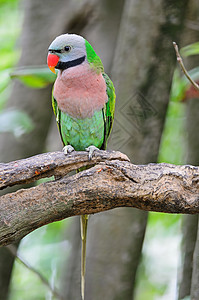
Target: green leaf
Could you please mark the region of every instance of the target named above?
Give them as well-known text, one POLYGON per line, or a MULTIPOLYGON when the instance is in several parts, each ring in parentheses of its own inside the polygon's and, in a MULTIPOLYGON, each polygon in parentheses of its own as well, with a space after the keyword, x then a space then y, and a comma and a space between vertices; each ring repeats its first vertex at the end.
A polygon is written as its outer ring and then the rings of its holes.
POLYGON ((19 51, 17 51, 3 50, 0 49, 0 57, 4 59, 1 59, 0 62, 0 70, 2 70, 13 67, 14 63, 15 65, 17 60, 18 60, 19 56, 19 51))
POLYGON ((5 69, 7 70, 0 71, 0 94, 6 87, 7 89, 7 87, 9 83, 10 79, 9 75, 10 69, 5 69))
POLYGON ((25 133, 27 133, 33 130, 34 126, 32 121, 28 115, 24 112, 18 110, 12 109, 7 109, 9 110, 4 110, 4 111, 0 113, 0 132, 11 132, 16 136, 14 137, 19 137, 25 133))
MULTIPOLYGON (((174 72, 172 83, 172 85, 170 95, 170 101, 176 102, 180 102, 184 98, 186 90, 187 90, 190 88, 191 84, 190 82, 185 75, 181 76, 181 72, 182 73, 179 69, 176 69, 174 72)), ((198 81, 199 79, 199 67, 197 67, 189 71, 188 72, 191 77, 194 81, 198 81)))
POLYGON ((48 67, 45 65, 43 66, 37 66, 33 67, 33 66, 18 68, 13 72, 10 75, 11 78, 16 78, 18 79, 25 85, 32 88, 43 88, 50 84, 51 84, 55 81, 56 77, 56 75, 50 71, 48 67))
POLYGON ((183 57, 187 57, 193 55, 198 55, 199 53, 199 42, 197 42, 192 44, 191 44, 184 47, 180 50, 180 52, 183 57))
POLYGON ((186 89, 187 83, 185 79, 185 77, 182 77, 180 72, 179 69, 176 69, 174 72, 172 83, 172 85, 170 95, 170 101, 176 102, 180 102, 184 97, 186 89))

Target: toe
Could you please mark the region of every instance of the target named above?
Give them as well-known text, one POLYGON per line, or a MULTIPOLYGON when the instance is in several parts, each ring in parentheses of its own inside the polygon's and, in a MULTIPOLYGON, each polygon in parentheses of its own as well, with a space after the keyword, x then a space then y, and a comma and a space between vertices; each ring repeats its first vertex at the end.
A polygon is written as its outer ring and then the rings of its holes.
POLYGON ((72 152, 73 150, 74 152, 74 148, 70 145, 66 145, 63 149, 64 154, 66 155, 72 152))
POLYGON ((85 149, 87 152, 88 150, 89 160, 91 160, 93 155, 94 151, 98 150, 99 152, 99 149, 93 145, 90 146, 85 149))

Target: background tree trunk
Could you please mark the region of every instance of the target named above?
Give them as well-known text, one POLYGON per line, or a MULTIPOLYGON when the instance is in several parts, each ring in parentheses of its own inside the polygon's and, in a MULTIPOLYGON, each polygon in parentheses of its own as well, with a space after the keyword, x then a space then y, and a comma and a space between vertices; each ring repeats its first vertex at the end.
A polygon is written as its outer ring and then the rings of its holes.
MULTIPOLYGON (((81 34, 94 46, 94 48, 102 60, 106 73, 110 74, 110 70, 112 66, 113 56, 115 50, 121 15, 123 8, 124 0, 122 0, 115 2, 111 0, 97 2, 93 15, 95 16, 83 30, 77 32, 81 34)), ((62 293, 66 299, 80 299, 80 252, 81 247, 80 230, 80 223, 79 218, 74 218, 71 225, 71 232, 77 232, 70 238, 71 244, 71 248, 70 255, 66 263, 66 267, 63 271, 62 293), (71 278, 75 279, 71 283, 71 278)), ((96 293, 95 289, 101 289, 98 281, 100 273, 95 273, 96 268, 96 260, 99 266, 99 259, 101 264, 107 263, 107 254, 104 250, 103 254, 96 250, 97 256, 89 255, 94 244, 95 248, 96 241, 96 237, 92 243, 93 236, 90 230, 93 226, 97 228, 96 224, 98 216, 95 216, 89 219, 87 243, 87 268, 86 281, 88 284, 89 292, 86 291, 87 295, 90 294, 91 299, 97 299, 96 293), (92 283, 90 281, 91 277, 93 277, 92 283), (88 274, 90 269, 91 271, 90 275, 88 274), (92 218, 95 223, 93 225, 92 218), (94 264, 95 268, 93 268, 94 264)), ((110 243, 108 241, 103 239, 104 240, 98 241, 102 244, 110 243)), ((108 222, 105 229, 108 233, 108 222)), ((99 293, 99 300, 101 296, 99 293)), ((102 225, 100 220, 100 226, 102 225)), ((103 281, 105 282, 105 277, 103 281)), ((93 232, 94 234, 95 228, 93 232)), ((67 237, 68 233, 66 233, 67 237)))
POLYGON ((179 293, 178 299, 184 299, 185 297, 190 295, 191 289, 192 278, 193 266, 193 255, 196 243, 197 236, 198 220, 198 216, 196 215, 187 215, 182 217, 183 218, 182 227, 182 231, 183 235, 181 252, 182 260, 181 258, 182 263, 180 272, 180 276, 179 293))
MULTIPOLYGON (((12 92, 7 105, 8 108, 13 107, 26 112, 33 120, 35 128, 30 134, 25 134, 19 138, 15 138, 11 133, 0 134, 0 160, 4 162, 29 156, 44 151, 45 140, 50 122, 51 114, 49 102, 50 93, 50 87, 40 90, 30 90, 18 82, 14 82, 12 92)), ((48 45, 50 38, 47 33, 49 32, 48 27, 50 23, 47 16, 46 5, 42 8, 39 1, 26 1, 25 18, 21 38, 22 55, 18 64, 19 66, 39 64, 43 64, 45 61, 46 43, 48 45)), ((7 299, 8 296, 9 284, 14 258, 6 248, 0 248, 0 299, 7 299)))
MULTIPOLYGON (((82 1, 76 0, 70 1, 56 0, 58 1, 46 0, 42 1, 36 0, 28 0, 23 3, 25 10, 25 18, 21 35, 20 47, 22 48, 22 54, 18 66, 33 65, 41 65, 46 63, 47 47, 57 35, 66 32, 82 32, 86 26, 92 26, 92 22, 98 24, 100 19, 96 19, 98 10, 95 0, 88 1, 84 0, 82 1)), ((14 82, 11 96, 6 107, 13 107, 26 112, 33 120, 35 127, 33 131, 17 139, 11 134, 0 134, 0 158, 3 162, 30 156, 43 151, 46 143, 46 138, 49 131, 53 132, 56 125, 54 117, 50 126, 52 113, 51 104, 51 87, 38 90, 28 88, 24 86, 19 82, 14 82)), ((0 298, 5 299, 7 298, 10 277, 14 258, 4 249, 0 249, 0 298)), ((101 38, 104 31, 109 32, 106 41, 114 42, 115 35, 112 34, 113 26, 109 28, 108 23, 105 28, 98 30, 101 34, 98 45, 103 49, 105 40, 101 38)), ((62 147, 60 139, 56 129, 56 135, 50 134, 51 138, 48 138, 48 145, 56 150, 62 147)), ((110 51, 104 51, 103 58, 107 65, 110 61, 112 47, 110 51)), ((119 12, 122 1, 118 1, 112 8, 119 12)), ((106 20, 112 22, 117 25, 118 19, 117 17, 113 20, 106 18, 106 20)), ((93 31, 91 36, 95 37, 96 31, 93 31)), ((110 2, 105 3, 109 9, 110 2)), ((95 30, 99 27, 96 25, 95 30)), ((106 6, 104 10, 106 13, 106 6)))
MULTIPOLYGON (((156 162, 158 154, 159 147, 169 96, 171 82, 176 58, 172 45, 173 39, 178 43, 185 13, 187 2, 169 1, 148 3, 148 1, 139 2, 127 0, 124 4, 112 70, 112 78, 116 88, 117 100, 116 115, 112 138, 109 145, 110 149, 119 149, 125 153, 136 163, 156 162)), ((88 232, 88 246, 86 284, 86 299, 133 299, 136 272, 140 257, 147 218, 147 214, 131 209, 120 209, 90 217, 88 232), (92 253, 96 250, 98 254, 93 257, 92 253)), ((71 291, 64 295, 66 299, 80 299, 80 289, 75 281, 75 286, 70 286, 71 291)), ((73 270, 77 270, 76 265, 80 261, 76 261, 73 270)), ((66 291, 69 287, 66 282, 66 291)), ((78 221, 75 226, 79 227, 78 221)))
MULTIPOLYGON (((140 2, 133 0, 107 1, 85 0, 65 1, 61 0, 53 1, 26 0, 25 19, 22 34, 21 45, 23 50, 19 65, 25 65, 42 64, 46 61, 47 47, 55 36, 63 32, 73 32, 83 34, 91 42, 104 63, 106 72, 112 70, 112 76, 116 89, 117 96, 116 119, 112 136, 109 147, 115 150, 119 149, 128 155, 134 163, 156 162, 169 96, 170 87, 175 59, 175 54, 171 44, 174 39, 177 43, 180 37, 187 1, 156 1, 150 2, 146 0, 140 2)), ((133 209, 119 209, 91 217, 89 221, 86 290, 86 299, 133 299, 136 272, 140 257, 147 219, 147 214, 133 209), (94 249, 98 249, 96 258, 91 256, 94 249)), ((29 156, 43 151, 51 120, 51 87, 40 90, 30 90, 19 83, 15 83, 8 105, 25 111, 32 117, 35 124, 35 129, 31 134, 25 135, 17 140, 10 134, 2 135, 0 139, 0 146, 1 160, 6 161, 29 156)), ((79 268, 80 256, 77 252, 80 248, 79 220, 74 220, 75 225, 71 229, 72 249, 76 250, 68 259, 69 263, 63 289, 66 299, 80 299, 80 275, 79 268)), ((1 248, 0 259, 0 279, 3 277, 2 286, 6 287, 4 294, 0 294, 0 298, 6 299, 8 282, 11 271, 12 261, 9 266, 7 277, 3 272, 8 265, 8 259, 1 248)), ((61 145, 57 133, 56 145, 61 145)))
MULTIPOLYGON (((85 6, 86 1, 81 1, 46 0, 42 1, 36 0, 28 0, 23 3, 25 10, 25 17, 21 37, 20 46, 22 49, 22 54, 18 66, 33 65, 42 65, 46 63, 47 48, 55 36, 63 32, 67 23, 72 22, 77 13, 85 6), (51 19, 54 15, 54 21, 51 19)), ((25 111, 32 119, 35 127, 31 133, 25 134, 19 138, 15 138, 11 133, 0 134, 0 160, 5 162, 33 155, 44 151, 46 137, 48 133, 50 125, 52 113, 51 104, 51 86, 38 90, 34 89, 30 89, 24 86, 19 82, 14 82, 11 95, 6 106, 25 111)), ((0 299, 7 299, 9 284, 14 258, 10 253, 7 253, 6 248, 0 248, 0 299)), ((61 147, 61 142, 57 134, 57 148, 61 147)))
MULTIPOLYGON (((182 243, 182 264, 180 274, 179 294, 178 299, 183 299, 187 296, 191 295, 191 299, 198 299, 199 297, 198 283, 199 273, 199 265, 197 259, 199 252, 197 237, 198 225, 198 216, 196 215, 194 216, 183 216, 182 227, 183 238, 182 243)), ((198 133, 199 121, 199 99, 187 99, 186 104, 186 118, 185 129, 187 157, 185 159, 187 164, 199 165, 199 137, 198 133)), ((199 26, 198 29, 193 26, 194 23, 198 24, 199 10, 199 4, 197 0, 190 0, 188 8, 185 22, 186 26, 183 35, 183 41, 182 39, 183 46, 185 46, 198 41, 199 39, 199 26)), ((194 68, 198 66, 198 56, 192 56, 185 60, 185 64, 188 70, 194 68)))

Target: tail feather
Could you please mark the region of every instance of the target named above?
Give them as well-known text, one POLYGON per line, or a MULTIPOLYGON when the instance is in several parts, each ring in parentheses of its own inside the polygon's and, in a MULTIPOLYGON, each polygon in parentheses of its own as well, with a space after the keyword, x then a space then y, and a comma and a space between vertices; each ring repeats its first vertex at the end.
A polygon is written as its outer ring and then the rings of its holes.
POLYGON ((82 300, 84 300, 85 288, 85 280, 86 262, 86 243, 87 231, 88 217, 90 216, 86 215, 81 215, 80 219, 81 231, 82 248, 81 253, 81 290, 82 300))

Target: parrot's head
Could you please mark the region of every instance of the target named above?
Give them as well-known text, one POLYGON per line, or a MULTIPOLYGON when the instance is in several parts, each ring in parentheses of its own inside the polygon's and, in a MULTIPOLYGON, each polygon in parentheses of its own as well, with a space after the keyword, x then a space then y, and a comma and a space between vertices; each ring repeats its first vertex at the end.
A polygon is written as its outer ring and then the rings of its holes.
POLYGON ((48 51, 47 63, 50 70, 55 73, 55 68, 58 69, 63 70, 68 68, 74 66, 78 65, 84 62, 86 58, 86 54, 85 39, 82 37, 78 35, 74 34, 64 34, 55 38, 55 39, 50 45, 48 51))

